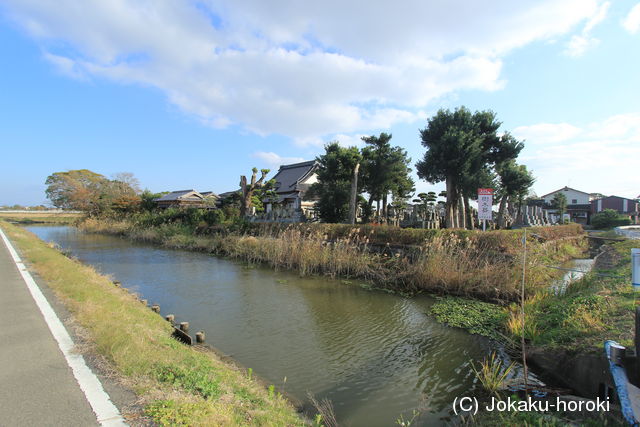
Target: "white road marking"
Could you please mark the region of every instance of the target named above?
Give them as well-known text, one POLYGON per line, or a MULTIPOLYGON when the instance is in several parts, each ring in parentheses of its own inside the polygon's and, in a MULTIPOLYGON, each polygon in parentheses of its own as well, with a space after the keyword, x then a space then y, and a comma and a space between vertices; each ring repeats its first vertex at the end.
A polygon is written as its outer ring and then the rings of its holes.
POLYGON ((44 318, 50 330, 74 375, 79 385, 97 418, 98 422, 103 426, 127 426, 117 407, 112 403, 109 396, 104 390, 100 381, 86 364, 82 355, 73 353, 74 344, 69 334, 42 293, 3 231, 0 228, 0 234, 32 296, 44 318))

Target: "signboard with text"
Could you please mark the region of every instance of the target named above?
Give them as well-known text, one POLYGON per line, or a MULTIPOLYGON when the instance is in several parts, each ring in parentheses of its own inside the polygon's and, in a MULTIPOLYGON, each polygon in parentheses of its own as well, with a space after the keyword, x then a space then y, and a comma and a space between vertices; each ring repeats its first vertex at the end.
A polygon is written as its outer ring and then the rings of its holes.
POLYGON ((492 220, 493 190, 492 188, 478 188, 478 220, 492 220))

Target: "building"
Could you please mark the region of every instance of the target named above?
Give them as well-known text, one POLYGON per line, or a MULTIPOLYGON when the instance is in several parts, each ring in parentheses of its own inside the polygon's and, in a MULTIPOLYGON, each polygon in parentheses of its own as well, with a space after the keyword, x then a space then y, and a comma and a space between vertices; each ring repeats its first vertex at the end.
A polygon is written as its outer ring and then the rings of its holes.
POLYGON ((640 223, 640 204, 638 201, 617 196, 610 196, 591 201, 592 215, 601 212, 606 209, 612 209, 616 211, 620 214, 628 217, 634 225, 640 223))
POLYGON ((275 181, 275 189, 276 197, 264 200, 266 215, 268 218, 279 219, 285 219, 293 221, 301 221, 305 219, 315 218, 315 201, 307 201, 303 200, 306 192, 313 183, 317 182, 317 173, 318 163, 314 160, 304 162, 281 166, 275 176, 271 179, 275 181))
POLYGON ((566 215, 568 215, 571 221, 583 224, 589 224, 592 210, 590 193, 585 192, 571 188, 565 186, 565 187, 542 196, 541 197, 544 201, 543 208, 549 211, 556 221, 558 220, 557 216, 558 214, 555 210, 552 205, 553 200, 556 194, 562 194, 566 197, 567 205, 566 215))
POLYGON ((213 205, 208 201, 212 200, 214 203, 217 196, 211 192, 200 193, 192 189, 190 190, 183 190, 171 192, 154 200, 159 208, 180 207, 186 207, 205 208, 213 205))

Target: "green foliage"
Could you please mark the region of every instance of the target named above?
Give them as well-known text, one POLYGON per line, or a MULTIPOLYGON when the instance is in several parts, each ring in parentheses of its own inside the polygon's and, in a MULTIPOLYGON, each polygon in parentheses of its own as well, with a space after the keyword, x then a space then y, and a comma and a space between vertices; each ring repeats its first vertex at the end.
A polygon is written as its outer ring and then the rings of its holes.
POLYGON ((456 226, 458 203, 461 197, 472 197, 480 186, 485 186, 493 180, 492 168, 517 157, 524 145, 507 133, 498 137, 498 129, 501 123, 496 120, 495 113, 488 111, 479 111, 472 113, 464 106, 453 111, 440 109, 437 114, 429 119, 426 128, 420 131, 422 145, 427 149, 423 159, 416 164, 418 176, 431 183, 447 181, 447 227, 456 226))
POLYGON ((459 298, 447 297, 441 299, 431 307, 431 312, 439 322, 444 323, 450 326, 467 329, 470 333, 477 334, 497 339, 501 338, 501 333, 508 315, 505 309, 497 305, 469 299, 459 298))
POLYGON ((479 367, 476 367, 472 362, 472 368, 477 378, 480 382, 485 390, 490 393, 498 396, 498 391, 504 389, 506 386, 507 377, 515 365, 515 363, 513 362, 505 366, 504 362, 497 356, 495 352, 492 352, 490 356, 482 361, 479 367))
POLYGON ((609 229, 614 227, 621 226, 629 225, 631 222, 628 217, 622 216, 616 211, 612 209, 606 209, 594 215, 591 219, 591 224, 594 228, 599 229, 609 229))
POLYGON ((159 198, 167 194, 167 192, 154 193, 147 189, 145 189, 140 195, 140 209, 143 211, 152 211, 157 209, 157 205, 155 199, 159 198))
POLYGON ((217 381, 212 380, 207 373, 208 369, 204 370, 200 370, 196 368, 188 370, 179 366, 167 365, 161 365, 155 369, 155 374, 158 381, 180 387, 187 391, 197 393, 206 398, 217 398, 221 393, 220 387, 217 381))
POLYGON ((346 221, 348 217, 349 204, 353 171, 357 163, 361 161, 361 154, 356 147, 345 148, 340 146, 338 142, 333 142, 325 145, 325 153, 317 158, 319 165, 317 175, 318 181, 311 186, 305 197, 309 199, 318 198, 316 206, 319 212, 320 217, 324 222, 337 223, 346 221))
POLYGON ((518 165, 513 159, 500 164, 496 168, 500 181, 500 192, 502 196, 507 196, 521 204, 523 202, 535 180, 530 171, 528 171, 525 165, 518 165))
POLYGON ((390 192, 394 199, 406 199, 414 190, 414 182, 410 175, 411 170, 409 166, 411 161, 406 151, 400 147, 394 147, 390 146, 391 134, 382 133, 378 136, 361 137, 367 145, 362 150, 362 173, 361 186, 370 196, 370 203, 377 200, 386 201, 390 192))
POLYGON ((182 402, 179 403, 173 400, 158 400, 151 403, 145 407, 145 414, 152 418, 159 426, 185 426, 185 427, 193 425, 195 417, 195 413, 199 407, 198 403, 182 402))
POLYGON ((560 222, 564 224, 564 214, 566 211, 567 203, 567 199, 565 195, 561 193, 556 193, 553 198, 551 203, 552 207, 558 210, 558 213, 560 217, 560 222))

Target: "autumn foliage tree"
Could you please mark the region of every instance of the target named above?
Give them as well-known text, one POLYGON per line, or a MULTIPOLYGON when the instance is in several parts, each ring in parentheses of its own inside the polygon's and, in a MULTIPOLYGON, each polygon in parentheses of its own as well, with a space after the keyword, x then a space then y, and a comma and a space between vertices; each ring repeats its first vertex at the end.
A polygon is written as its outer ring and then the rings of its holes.
POLYGON ((83 211, 89 215, 100 215, 114 210, 131 210, 136 208, 140 201, 137 188, 131 186, 131 182, 137 182, 132 174, 124 173, 125 180, 115 179, 111 180, 101 175, 86 169, 61 172, 55 172, 48 177, 45 182, 47 186, 45 193, 53 205, 58 208, 83 211))

